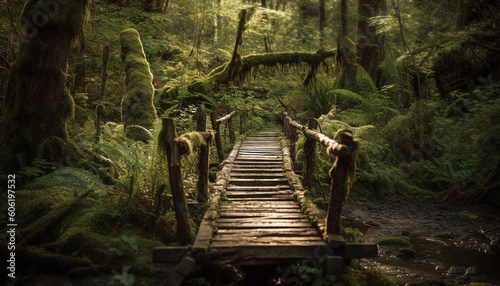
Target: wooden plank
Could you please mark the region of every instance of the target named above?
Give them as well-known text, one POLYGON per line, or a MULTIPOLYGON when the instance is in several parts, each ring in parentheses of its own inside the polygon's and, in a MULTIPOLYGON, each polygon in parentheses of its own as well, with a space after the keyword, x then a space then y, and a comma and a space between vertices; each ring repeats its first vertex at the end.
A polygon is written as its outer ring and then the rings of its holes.
POLYGON ((236 166, 235 166, 231 169, 231 173, 242 172, 257 172, 276 173, 284 173, 285 171, 284 169, 279 167, 277 168, 251 168, 236 166))
POLYGON ((276 163, 272 164, 266 163, 258 164, 260 163, 253 163, 246 162, 242 163, 234 164, 233 167, 237 169, 240 168, 253 168, 257 169, 276 168, 283 168, 284 163, 276 163))
POLYGON ((286 218, 264 217, 258 217, 236 218, 232 218, 220 217, 218 220, 219 223, 274 223, 282 224, 291 223, 309 223, 309 226, 312 226, 308 220, 304 217, 300 218, 286 218))
POLYGON ((269 236, 261 237, 257 236, 251 237, 247 237, 243 236, 239 237, 232 235, 228 236, 215 236, 211 246, 217 247, 217 244, 223 245, 224 244, 232 244, 236 246, 241 245, 293 245, 297 244, 301 245, 309 243, 322 243, 323 241, 317 236, 304 236, 276 237, 269 236))
POLYGON ((300 242, 292 243, 282 242, 260 243, 238 243, 237 241, 231 242, 222 241, 224 242, 214 242, 210 251, 210 253, 214 253, 225 248, 229 248, 236 252, 239 258, 250 259, 280 259, 303 258, 310 258, 314 257, 314 253, 319 251, 322 247, 328 247, 324 242, 318 241, 300 242), (282 252, 282 247, 290 247, 286 252, 282 252))
POLYGON ((283 161, 281 160, 270 161, 252 160, 240 160, 236 158, 234 161, 234 164, 237 165, 258 165, 263 166, 261 165, 279 166, 283 165, 283 161))
POLYGON ((249 183, 262 185, 263 184, 275 185, 280 184, 286 184, 288 183, 288 179, 284 178, 280 178, 272 179, 274 178, 256 179, 248 179, 234 178, 230 178, 229 184, 241 184, 246 183, 251 184, 249 183))
POLYGON ((277 263, 296 261, 301 262, 305 259, 314 259, 314 261, 319 261, 328 255, 332 255, 334 251, 325 244, 318 243, 318 244, 303 245, 297 246, 277 245, 272 247, 264 246, 243 246, 239 247, 235 246, 223 247, 219 247, 210 249, 210 253, 216 257, 234 261, 242 265, 249 265, 262 264, 277 263))
POLYGON ((288 185, 282 185, 262 186, 251 186, 231 185, 227 185, 229 186, 225 189, 228 191, 275 191, 286 190, 290 190, 290 186, 288 185))
POLYGON ((295 200, 290 196, 281 196, 283 197, 278 197, 260 198, 249 198, 235 197, 230 199, 230 201, 271 201, 288 201, 295 202, 295 200))
POLYGON ((304 214, 297 210, 293 213, 289 212, 285 213, 261 212, 256 213, 250 212, 246 213, 230 212, 225 211, 221 212, 220 217, 223 218, 281 218, 285 219, 302 218, 300 219, 305 218, 304 214))
POLYGON ((280 244, 291 245, 296 244, 300 245, 304 243, 314 242, 317 243, 321 243, 324 241, 318 236, 256 236, 239 236, 233 234, 229 235, 220 235, 214 237, 212 244, 217 243, 223 244, 224 243, 238 245, 244 245, 267 244, 280 244))
POLYGON ((259 178, 285 178, 284 173, 271 174, 267 173, 239 173, 231 172, 230 175, 231 177, 236 178, 250 178, 254 177, 259 178))
POLYGON ((283 154, 280 148, 274 148, 262 149, 255 147, 243 147, 238 153, 238 155, 247 155, 245 156, 251 155, 262 156, 260 155, 269 156, 271 155, 283 157, 283 154))
MULTIPOLYGON (((212 247, 216 248, 231 247, 246 247, 257 246, 266 247, 270 249, 277 246, 294 246, 292 247, 301 246, 308 246, 317 245, 321 241, 283 241, 261 242, 254 242, 250 241, 246 242, 238 241, 213 241, 212 247)), ((275 258, 274 256, 270 258, 275 258)))
POLYGON ((277 213, 296 213, 301 212, 301 209, 296 206, 285 206, 280 208, 270 210, 270 208, 260 207, 225 207, 221 208, 221 212, 246 213, 245 212, 251 213, 256 212, 258 213, 261 212, 267 212, 271 211, 277 213))
POLYGON ((283 162, 283 159, 277 156, 272 156, 267 157, 261 156, 237 156, 236 159, 238 161, 253 161, 266 162, 264 163, 271 162, 283 162))
POLYGON ((287 190, 289 191, 273 191, 269 192, 263 191, 245 191, 241 192, 233 191, 227 191, 226 194, 228 198, 240 197, 244 198, 244 197, 248 198, 261 197, 259 198, 274 197, 288 197, 290 198, 293 193, 291 190, 287 190))
POLYGON ((221 208, 228 207, 246 207, 267 208, 269 212, 274 210, 272 209, 283 208, 299 208, 299 206, 296 201, 290 201, 266 202, 264 201, 255 202, 235 201, 223 201, 221 204, 221 208))
POLYGON ((319 233, 313 226, 308 228, 264 228, 260 229, 260 228, 248 230, 249 229, 220 229, 217 231, 217 235, 231 235, 248 236, 257 235, 261 236, 268 235, 291 236, 312 236, 319 235, 319 233))
POLYGON ((311 227, 311 223, 307 221, 297 221, 293 220, 288 222, 282 221, 261 221, 263 222, 255 221, 250 221, 246 222, 238 221, 231 221, 219 222, 218 227, 219 229, 226 228, 266 228, 287 227, 285 228, 293 227, 300 228, 307 227, 311 227))

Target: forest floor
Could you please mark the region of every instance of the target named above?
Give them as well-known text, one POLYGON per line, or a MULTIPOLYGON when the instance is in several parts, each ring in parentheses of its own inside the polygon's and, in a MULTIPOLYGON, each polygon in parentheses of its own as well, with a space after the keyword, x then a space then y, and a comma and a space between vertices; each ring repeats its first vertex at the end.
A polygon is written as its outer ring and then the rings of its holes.
POLYGON ((412 244, 405 246, 379 246, 379 258, 368 260, 369 264, 379 267, 382 271, 395 279, 399 285, 416 283, 423 280, 432 279, 436 281, 434 285, 454 285, 474 283, 486 283, 494 285, 500 285, 500 251, 499 247, 500 229, 500 214, 495 206, 489 205, 476 205, 460 206, 438 205, 426 203, 412 203, 400 201, 393 199, 377 199, 366 201, 357 201, 351 200, 346 203, 343 214, 346 218, 344 224, 358 229, 357 241, 375 242, 388 237, 399 237, 407 240, 412 244))

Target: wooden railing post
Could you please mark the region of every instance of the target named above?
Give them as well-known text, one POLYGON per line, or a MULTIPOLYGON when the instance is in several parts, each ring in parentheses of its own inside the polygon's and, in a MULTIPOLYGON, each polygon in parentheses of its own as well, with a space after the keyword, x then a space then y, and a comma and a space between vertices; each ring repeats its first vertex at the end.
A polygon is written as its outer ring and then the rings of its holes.
POLYGON ((220 130, 219 124, 217 122, 217 118, 215 113, 213 111, 210 115, 212 126, 212 127, 215 132, 215 141, 218 157, 219 164, 220 162, 221 164, 224 160, 224 153, 222 145, 220 130))
POLYGON ((180 163, 180 154, 178 146, 175 140, 178 136, 176 130, 174 118, 163 118, 162 121, 165 139, 165 145, 167 157, 169 173, 169 177, 172 193, 177 224, 177 232, 180 244, 182 245, 186 245, 193 241, 193 232, 190 223, 188 210, 182 182, 180 163))
POLYGON ((229 118, 227 124, 228 124, 228 128, 229 136, 230 143, 234 143, 235 141, 235 134, 232 118, 233 117, 229 118))
POLYGON ((240 130, 240 135, 244 134, 246 131, 246 123, 248 115, 248 112, 246 111, 242 111, 240 114, 240 127, 239 132, 240 130))
MULTIPOLYGON (((296 145, 297 137, 295 128, 288 126, 287 131, 287 136, 290 141, 290 155, 293 163, 295 163, 296 159, 296 145)), ((290 117, 295 120, 296 114, 296 109, 291 106, 287 106, 287 111, 290 117)))
MULTIPOLYGON (((334 235, 341 235, 341 216, 342 204, 347 191, 347 176, 349 167, 352 159, 350 154, 338 154, 335 162, 332 168, 331 174, 330 197, 330 201, 327 214, 326 233, 334 235)), ((336 138, 338 143, 349 147, 349 151, 353 146, 353 135, 348 132, 344 131, 339 134, 339 138, 336 138)))
MULTIPOLYGON (((307 138, 304 147, 305 158, 303 170, 303 185, 307 188, 311 188, 314 178, 315 165, 316 157, 316 140, 309 138, 307 138)), ((317 128, 317 123, 315 119, 309 119, 308 124, 308 129, 313 130, 317 128)))
POLYGON ((321 133, 304 126, 293 120, 291 116, 286 112, 282 113, 289 128, 301 130, 306 138, 315 140, 327 148, 327 153, 336 155, 337 157, 331 171, 330 201, 327 213, 326 226, 326 236, 332 235, 331 241, 343 241, 341 235, 341 211, 343 200, 347 193, 348 184, 347 177, 352 159, 352 150, 355 149, 356 144, 353 139, 353 134, 346 131, 340 131, 337 139, 333 140, 321 133))
MULTIPOLYGON (((206 204, 208 201, 208 192, 209 168, 210 152, 211 136, 206 141, 206 145, 200 147, 199 163, 198 164, 199 178, 197 183, 198 197, 198 203, 206 204)), ((199 110, 197 117, 197 126, 196 131, 202 132, 206 132, 206 114, 204 110, 199 110)))

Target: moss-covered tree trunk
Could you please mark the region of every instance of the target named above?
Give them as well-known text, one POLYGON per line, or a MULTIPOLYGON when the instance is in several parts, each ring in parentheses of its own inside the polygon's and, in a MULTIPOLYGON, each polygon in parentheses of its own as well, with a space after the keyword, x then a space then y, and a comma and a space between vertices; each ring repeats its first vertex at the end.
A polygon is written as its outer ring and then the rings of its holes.
POLYGON ((385 0, 358 0, 357 45, 357 55, 359 59, 359 63, 368 73, 375 82, 378 83, 379 74, 380 74, 378 66, 384 60, 385 54, 385 36, 382 34, 377 34, 376 27, 369 24, 369 18, 377 16, 381 16, 387 14, 387 6, 385 0))
POLYGON ((319 34, 320 32, 319 39, 319 44, 320 48, 324 48, 325 44, 325 32, 324 30, 326 26, 326 0, 320 0, 319 3, 319 34))
POLYGON ((68 55, 73 41, 82 35, 88 12, 88 0, 80 0, 53 2, 50 6, 44 0, 30 0, 26 2, 21 18, 25 21, 26 29, 22 38, 18 57, 12 66, 6 94, 6 113, 0 120, 0 147, 2 151, 0 161, 6 170, 14 170, 31 162, 37 155, 42 156, 46 153, 50 154, 51 160, 60 161, 65 158, 69 138, 67 130, 67 124, 74 114, 74 103, 66 84, 68 55), (40 146, 45 146, 44 150, 40 146))
POLYGON ((345 37, 347 37, 347 12, 348 14, 347 7, 347 0, 341 0, 341 35, 345 37))
POLYGON ((145 129, 151 129, 156 119, 156 111, 153 104, 154 88, 152 82, 153 78, 149 64, 146 59, 139 33, 134 29, 126 29, 120 33, 121 53, 121 57, 124 64, 126 73, 125 82, 127 91, 122 101, 122 121, 128 137, 137 140, 147 141, 152 138, 145 129))

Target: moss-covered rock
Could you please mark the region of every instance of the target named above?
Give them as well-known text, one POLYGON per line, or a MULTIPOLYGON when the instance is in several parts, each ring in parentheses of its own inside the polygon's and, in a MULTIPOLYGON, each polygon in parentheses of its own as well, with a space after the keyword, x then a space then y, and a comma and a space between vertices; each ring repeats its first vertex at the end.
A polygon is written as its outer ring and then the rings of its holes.
POLYGON ((389 237, 379 240, 377 243, 382 246, 395 247, 405 247, 407 248, 412 246, 411 242, 403 238, 397 237, 389 237))
POLYGON ((148 129, 152 128, 157 117, 155 108, 153 104, 154 88, 152 82, 153 78, 149 64, 146 59, 139 33, 134 29, 126 29, 120 33, 121 52, 121 56, 125 69, 126 74, 125 81, 127 91, 122 101, 122 121, 126 130, 127 136, 135 140, 147 141, 151 138, 146 131, 142 128, 148 129))

